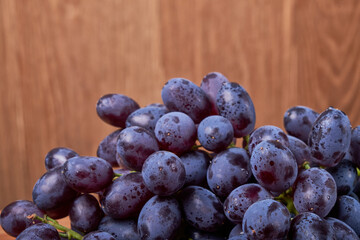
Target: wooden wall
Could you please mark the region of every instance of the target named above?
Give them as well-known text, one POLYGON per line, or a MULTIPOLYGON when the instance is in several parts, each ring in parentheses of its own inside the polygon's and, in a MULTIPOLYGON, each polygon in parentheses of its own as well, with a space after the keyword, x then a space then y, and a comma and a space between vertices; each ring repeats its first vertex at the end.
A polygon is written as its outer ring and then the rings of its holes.
POLYGON ((353 126, 360 125, 360 1, 356 0, 297 0, 252 0, 196 0, 169 1, 165 0, 84 0, 80 1, 72 0, 0 0, 0 209, 15 199, 31 199, 32 188, 37 179, 45 172, 44 157, 51 148, 59 146, 69 147, 83 155, 95 155, 98 143, 115 128, 103 123, 96 115, 95 106, 98 99, 106 93, 120 93, 130 96, 142 106, 155 102, 161 102, 161 88, 166 81, 174 77, 185 77, 199 84, 204 75, 212 71, 222 72, 231 81, 237 82, 247 89, 254 102, 257 114, 257 126, 271 124, 282 127, 283 112, 295 105, 306 105, 320 112, 329 106, 338 107, 347 113, 353 126))

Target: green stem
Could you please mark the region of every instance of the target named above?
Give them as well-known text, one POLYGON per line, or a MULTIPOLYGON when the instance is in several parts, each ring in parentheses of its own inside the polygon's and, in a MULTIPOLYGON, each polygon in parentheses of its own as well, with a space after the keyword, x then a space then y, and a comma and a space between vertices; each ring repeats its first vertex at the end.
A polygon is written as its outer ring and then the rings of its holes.
POLYGON ((249 151, 249 143, 250 135, 247 135, 243 137, 243 147, 248 153, 249 151))
MULTIPOLYGON (((114 174, 113 181, 122 176, 123 175, 125 174, 115 173, 114 174)), ((131 171, 128 173, 135 173, 138 171, 131 171)))
POLYGON ((196 145, 196 144, 192 146, 191 150, 194 151, 198 150, 201 146, 202 147, 201 143, 200 145, 196 145))
POLYGON ((83 238, 80 234, 66 227, 61 225, 55 220, 46 215, 45 214, 43 219, 39 216, 35 214, 32 215, 28 217, 34 219, 35 219, 52 226, 61 231, 59 234, 59 235, 63 237, 67 237, 69 240, 71 239, 82 240, 83 238))
POLYGON ((307 161, 305 161, 301 166, 301 168, 306 169, 306 170, 311 168, 310 163, 307 161))
POLYGON ((357 176, 360 176, 360 169, 359 168, 355 168, 357 169, 357 176))
POLYGON ((298 211, 296 209, 294 205, 292 196, 293 192, 293 190, 294 189, 290 188, 288 189, 277 197, 274 198, 274 199, 283 203, 288 209, 290 213, 295 213, 293 214, 298 215, 298 211))

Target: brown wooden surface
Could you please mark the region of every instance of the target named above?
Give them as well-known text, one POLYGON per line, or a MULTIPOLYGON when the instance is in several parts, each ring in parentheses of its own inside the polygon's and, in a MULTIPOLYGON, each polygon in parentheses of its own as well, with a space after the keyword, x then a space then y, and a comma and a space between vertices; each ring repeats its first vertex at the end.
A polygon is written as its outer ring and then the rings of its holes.
POLYGON ((204 75, 212 71, 222 72, 232 81, 238 82, 246 88, 253 99, 257 114, 257 126, 272 124, 282 127, 283 113, 293 105, 306 105, 320 112, 330 105, 341 109, 347 113, 354 127, 360 123, 360 0, 335 0, 292 0, 254 1, 240 0, 226 1, 203 0, 193 1, 97 0, 78 1, 62 0, 41 1, 0 0, 0 209, 15 199, 31 199, 32 186, 44 172, 44 157, 51 148, 59 146, 69 147, 83 155, 95 155, 98 143, 114 129, 101 121, 96 115, 95 106, 98 99, 106 93, 120 93, 130 96, 142 106, 155 102, 161 102, 161 88, 168 79, 175 77, 185 77, 199 84, 204 75))

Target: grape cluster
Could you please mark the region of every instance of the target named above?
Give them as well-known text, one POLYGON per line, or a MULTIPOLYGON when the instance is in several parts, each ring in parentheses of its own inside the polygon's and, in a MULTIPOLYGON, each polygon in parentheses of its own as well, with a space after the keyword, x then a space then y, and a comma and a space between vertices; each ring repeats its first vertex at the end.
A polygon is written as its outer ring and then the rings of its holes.
POLYGON ((154 103, 142 108, 130 97, 119 94, 107 94, 99 99, 96 106, 97 115, 105 122, 116 128, 99 142, 95 156, 81 156, 70 148, 60 147, 52 149, 46 154, 45 163, 46 173, 38 179, 33 188, 32 200, 19 200, 11 203, 1 211, 1 225, 5 232, 19 239, 134 240, 158 239, 232 239, 360 239, 360 177, 360 126, 353 128, 346 114, 338 109, 330 107, 319 113, 306 106, 293 106, 285 112, 283 130, 279 126, 266 125, 255 128, 256 115, 254 105, 248 92, 238 83, 231 82, 221 73, 213 72, 206 75, 199 86, 186 79, 180 78, 170 79, 164 86, 161 93, 163 103, 154 103), (59 225, 56 220, 68 216, 70 220, 72 229, 59 225))

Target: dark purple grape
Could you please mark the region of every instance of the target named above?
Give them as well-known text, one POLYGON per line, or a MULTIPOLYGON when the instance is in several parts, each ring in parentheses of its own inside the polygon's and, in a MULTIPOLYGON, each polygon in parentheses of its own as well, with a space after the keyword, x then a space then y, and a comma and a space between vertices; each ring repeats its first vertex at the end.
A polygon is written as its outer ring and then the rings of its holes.
POLYGON ((254 203, 258 201, 267 199, 271 199, 272 197, 271 193, 264 188, 258 184, 252 183, 248 183, 250 184, 245 184, 238 187, 231 192, 224 202, 224 212, 227 218, 232 222, 237 224, 241 224, 245 213, 248 208, 254 203))
POLYGON ((72 201, 62 204, 58 207, 48 210, 45 211, 46 215, 53 219, 60 219, 68 216, 73 202, 72 201))
POLYGON ((261 200, 254 203, 248 208, 244 215, 242 225, 244 233, 252 239, 260 239, 262 240, 269 239, 273 240, 278 239, 284 239, 287 235, 290 228, 290 214, 287 208, 281 203, 275 200, 271 199, 264 199, 266 200, 261 200))
POLYGON ((60 237, 58 232, 55 227, 51 226, 51 225, 43 223, 38 223, 36 224, 31 226, 25 229, 16 239, 17 240, 60 240, 60 237))
POLYGON ((287 110, 284 115, 283 120, 285 129, 289 135, 293 136, 301 140, 306 143, 308 142, 309 133, 310 133, 312 126, 319 114, 312 109, 308 107, 304 106, 294 106, 287 110))
POLYGON ((332 215, 336 218, 344 222, 348 225, 355 231, 358 236, 360 236, 360 203, 355 199, 349 196, 344 195, 339 197, 333 210, 332 211, 332 215))
POLYGON ((360 239, 354 230, 348 225, 344 222, 335 218, 330 217, 325 220, 331 225, 335 232, 336 238, 336 239, 347 240, 358 240, 360 239))
POLYGON ((176 154, 180 154, 189 150, 195 143, 197 136, 197 130, 195 125, 192 119, 187 115, 183 113, 179 112, 171 112, 166 114, 159 119, 156 124, 155 131, 155 135, 161 149, 165 150, 170 151, 176 154))
POLYGON ((151 239, 174 239, 179 228, 181 224, 181 212, 179 204, 175 198, 169 197, 154 196, 146 203, 140 212, 137 225, 140 236, 142 240, 151 239))
POLYGON ((207 182, 206 181, 206 177, 207 169, 210 163, 210 158, 208 154, 204 151, 198 150, 197 151, 193 151, 187 152, 181 155, 180 158, 184 165, 186 174, 185 180, 185 184, 183 185, 202 185, 207 182))
POLYGON ((54 148, 48 152, 45 158, 45 166, 47 170, 48 171, 52 169, 63 165, 68 159, 79 155, 74 151, 71 149, 63 147, 56 147, 58 148, 54 148))
POLYGON ((313 157, 313 161, 321 166, 331 167, 337 165, 343 158, 348 150, 350 146, 351 136, 351 127, 350 122, 347 116, 340 110, 329 107, 329 108, 320 114, 320 115, 314 123, 309 135, 308 144, 311 150, 311 153, 313 157))
POLYGON ((39 209, 36 206, 33 202, 26 200, 19 200, 11 203, 4 207, 1 213, 1 225, 4 231, 9 235, 15 237, 19 235, 22 231, 37 222, 27 217, 33 214, 43 217, 44 213, 39 209))
POLYGON ((229 234, 228 238, 230 239, 232 237, 236 237, 240 235, 244 235, 246 233, 244 233, 242 228, 242 224, 240 223, 241 224, 236 224, 232 229, 229 234))
POLYGON ((289 144, 288 148, 290 149, 294 156, 297 162, 298 166, 300 166, 306 161, 312 164, 312 157, 310 152, 310 148, 301 140, 295 137, 289 135, 288 138, 289 144))
POLYGON ((148 156, 155 152, 159 150, 159 147, 156 139, 152 133, 144 128, 136 126, 123 129, 119 135, 117 143, 117 152, 116 157, 119 165, 123 165, 129 168, 137 171, 141 171, 144 162, 148 156))
POLYGON ((300 172, 295 184, 294 185, 294 205, 296 209, 299 213, 306 212, 313 212, 321 217, 325 217, 331 210, 335 204, 337 196, 336 184, 334 178, 326 170, 314 167, 300 172))
POLYGON ((146 108, 141 108, 135 111, 129 115, 126 121, 126 127, 137 126, 142 127, 153 133, 155 129, 156 123, 162 116, 169 112, 166 107, 144 107, 146 108))
POLYGON ((248 149, 250 153, 251 154, 255 147, 261 142, 265 140, 272 140, 277 141, 286 147, 289 147, 289 143, 287 135, 279 128, 275 126, 270 125, 267 125, 260 127, 253 131, 250 136, 249 141, 248 149))
POLYGON ((202 120, 199 125, 197 129, 197 133, 198 139, 201 145, 207 150, 212 151, 218 152, 226 149, 233 140, 234 136, 234 131, 231 122, 227 119, 221 116, 210 116, 202 120))
POLYGON ((71 222, 71 228, 76 229, 84 233, 88 233, 97 229, 99 223, 103 216, 103 213, 97 200, 93 195, 85 194, 80 196, 74 201, 69 213, 69 217, 71 222))
POLYGON ((112 167, 119 167, 119 165, 116 159, 116 153, 117 139, 121 131, 121 129, 117 129, 104 138, 100 143, 97 149, 97 157, 101 158, 105 160, 110 163, 112 167))
POLYGON ((214 232, 216 231, 225 224, 226 218, 223 212, 223 206, 221 202, 214 193, 202 187, 198 186, 188 186, 181 191, 179 197, 184 215, 184 218, 188 224, 200 230, 210 232, 214 232))
POLYGON ((99 191, 111 184, 114 175, 113 170, 110 164, 106 161, 100 158, 83 156, 78 156, 70 159, 64 164, 62 170, 62 174, 63 178, 68 185, 69 186, 79 192, 87 193, 91 193, 99 191))
POLYGON ((108 216, 105 216, 101 221, 99 225, 98 230, 109 233, 117 240, 140 240, 140 237, 138 233, 136 220, 131 218, 123 219, 125 220, 114 219, 108 216))
POLYGON ((267 141, 263 141, 256 145, 253 151, 250 159, 251 169, 254 176, 260 185, 270 191, 280 193, 286 190, 293 185, 296 179, 298 172, 298 168, 297 163, 294 156, 290 150, 279 142, 274 140, 267 141))
POLYGON ((358 126, 353 129, 352 128, 351 137, 351 143, 349 151, 352 158, 352 160, 356 165, 356 166, 360 168, 360 126, 358 126))
POLYGON ((128 97, 120 94, 108 94, 101 97, 98 101, 96 106, 96 110, 99 117, 105 122, 116 127, 124 128, 127 117, 133 112, 139 108, 139 105, 135 101, 128 97))
POLYGON ((180 78, 173 78, 168 81, 164 86, 162 90, 161 95, 163 101, 166 107, 171 111, 183 112, 189 116, 195 123, 201 122, 201 120, 210 115, 211 111, 211 107, 210 102, 205 92, 199 87, 190 81, 186 79, 180 78))
POLYGON ((339 164, 334 167, 328 168, 327 170, 333 177, 336 183, 338 197, 340 195, 346 195, 354 190, 357 180, 357 172, 355 164, 351 161, 349 160, 343 159, 339 164))
POLYGON ((179 157, 172 153, 167 151, 158 151, 149 156, 144 163, 142 170, 142 174, 146 187, 152 192, 157 195, 166 196, 171 195, 181 189, 185 182, 186 174, 184 165, 179 157))
POLYGON ((211 191, 221 198, 227 197, 232 190, 241 185, 247 182, 251 175, 251 170, 249 158, 245 149, 233 147, 225 150, 216 155, 209 166, 207 172, 207 182, 211 191))
POLYGON ((102 208, 105 213, 113 218, 122 219, 130 217, 135 216, 140 212, 143 206, 153 195, 146 187, 143 179, 141 173, 130 173, 117 179, 109 186, 104 195, 101 202, 102 204, 102 208))
POLYGON ((56 168, 49 171, 44 174, 36 183, 33 189, 32 194, 33 201, 37 207, 44 211, 47 211, 56 209, 61 208, 69 204, 77 197, 78 193, 67 185, 67 184, 62 177, 62 168, 56 168))
POLYGON ((94 231, 89 233, 84 236, 83 240, 116 240, 111 234, 103 231, 94 231))
POLYGON ((220 114, 219 113, 216 104, 216 100, 217 94, 219 91, 222 85, 230 81, 222 74, 218 72, 211 72, 204 76, 202 80, 200 87, 207 95, 211 105, 211 114, 216 115, 220 114))
POLYGON ((314 213, 309 212, 305 212, 297 215, 291 222, 291 227, 289 233, 289 239, 296 240, 314 239, 329 240, 337 240, 335 232, 331 225, 325 220, 319 216, 314 213))
POLYGON ((255 109, 252 101, 249 95, 245 89, 237 83, 231 82, 233 83, 224 83, 221 87, 217 95, 216 100, 216 105, 220 115, 228 119, 232 123, 234 131, 234 137, 239 138, 245 136, 251 133, 255 126, 256 117, 255 114, 255 109))

